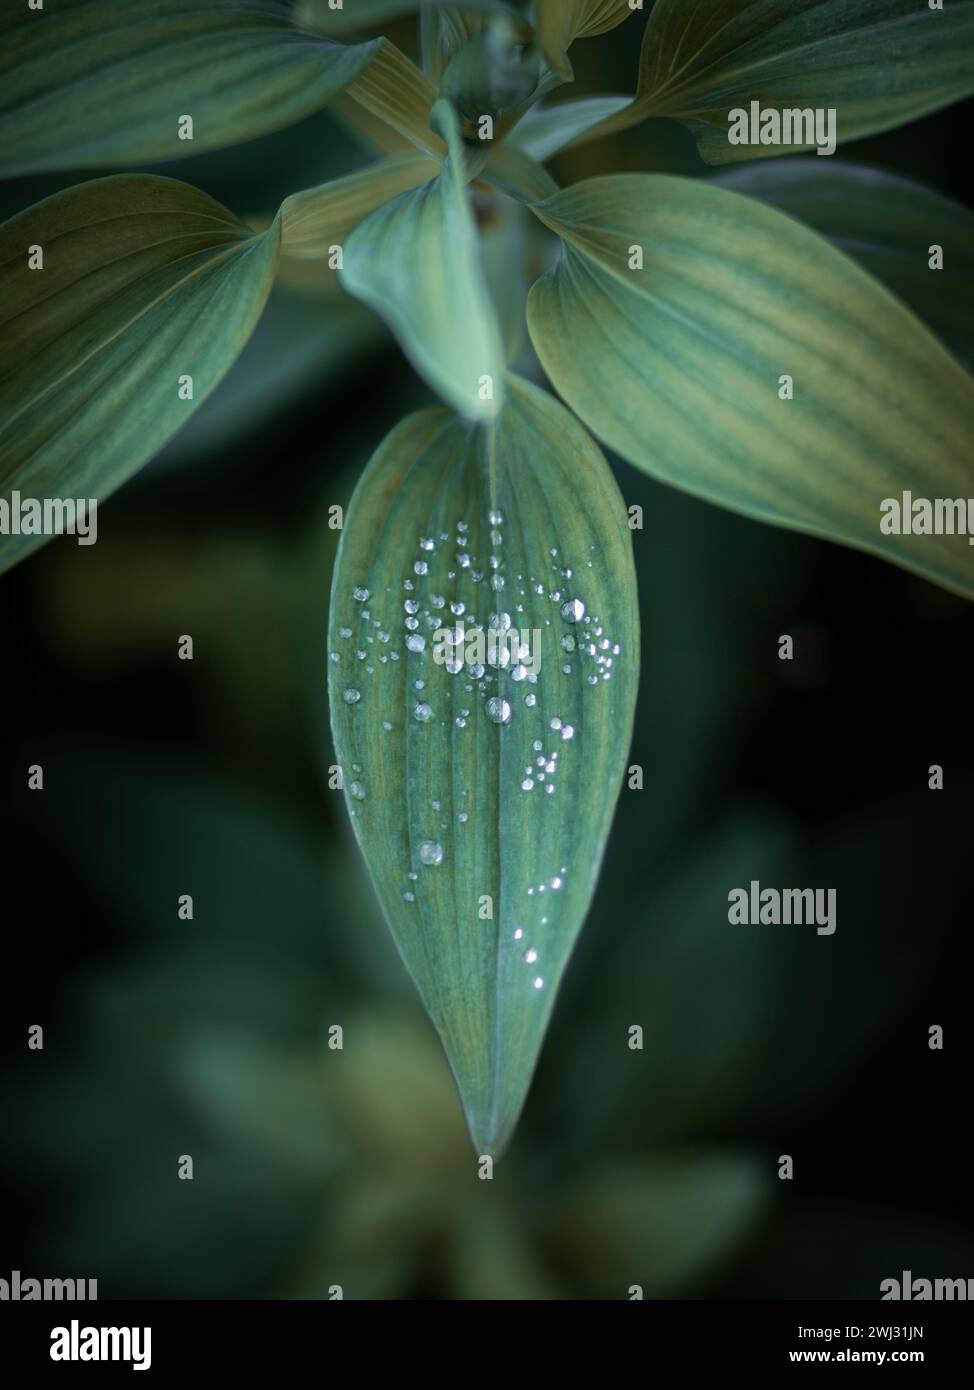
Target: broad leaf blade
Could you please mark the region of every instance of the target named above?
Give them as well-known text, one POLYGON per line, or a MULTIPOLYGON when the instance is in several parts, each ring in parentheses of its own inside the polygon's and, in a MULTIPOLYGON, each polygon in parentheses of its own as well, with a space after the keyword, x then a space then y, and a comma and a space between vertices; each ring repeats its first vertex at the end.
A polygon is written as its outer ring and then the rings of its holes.
POLYGON ((721 186, 756 197, 812 226, 897 294, 961 359, 969 363, 974 357, 974 215, 969 209, 917 183, 882 170, 832 160, 807 159, 768 162, 726 172, 716 180, 721 186), (931 270, 931 251, 942 247, 943 269, 931 270))
MULTIPOLYGON (((0 226, 0 496, 9 503, 15 491, 25 499, 107 497, 163 445, 216 386, 248 340, 272 285, 279 252, 279 223, 258 237, 210 197, 175 180, 144 175, 120 175, 69 188, 0 226), (30 247, 43 248, 43 269, 29 269, 30 247), (192 399, 180 399, 180 378, 192 377, 192 399)), ((45 541, 44 534, 5 535, 0 542, 0 571, 45 541)))
POLYGON ((293 25, 290 8, 273 0, 153 0, 152 6, 133 6, 130 0, 58 0, 41 11, 10 5, 0 23, 0 172, 4 177, 43 170, 86 168, 170 160, 233 144, 291 124, 319 109, 369 65, 378 52, 377 42, 348 47, 304 34, 293 25), (192 140, 180 135, 181 118, 193 118, 192 140))
POLYGON ((493 425, 473 429, 441 409, 408 417, 381 445, 360 482, 346 517, 332 589, 329 632, 332 726, 355 830, 399 948, 439 1032, 456 1076, 478 1153, 500 1153, 523 1103, 562 973, 591 898, 627 755, 638 671, 638 630, 631 544, 623 504, 604 459, 587 434, 557 402, 534 387, 512 378, 504 410, 493 425), (434 632, 460 622, 486 630, 493 614, 509 613, 513 628, 539 632, 537 681, 511 663, 450 671, 433 657, 434 632), (563 617, 564 604, 577 598, 587 610, 576 622, 563 617), (502 713, 491 700, 508 702, 510 722, 494 722, 502 713))
POLYGON ((496 319, 484 279, 477 232, 468 202, 463 150, 451 112, 441 103, 439 108, 450 122, 451 155, 438 178, 389 202, 360 223, 346 243, 341 281, 347 290, 370 306, 387 321, 419 373, 456 409, 473 420, 493 417, 501 402, 503 390, 503 353, 496 319))
POLYGON ((974 0, 958 0, 938 12, 919 0, 694 0, 656 0, 644 34, 636 98, 631 107, 592 133, 603 134, 653 116, 673 117, 687 124, 694 133, 703 158, 715 164, 787 154, 811 145, 730 144, 728 113, 758 100, 763 110, 835 108, 838 142, 843 143, 900 126, 974 93, 974 0))
POLYGON ((974 424, 974 383, 913 315, 862 269, 808 228, 757 201, 709 184, 663 176, 621 175, 582 182, 534 209, 566 242, 563 258, 530 292, 529 330, 540 359, 560 392, 592 430, 627 459, 665 481, 745 514, 827 537, 883 556, 961 593, 974 595, 974 549, 963 535, 894 535, 881 532, 881 503, 908 490, 927 498, 966 498, 971 495, 970 446, 974 424), (779 399, 781 376, 793 378, 794 400, 779 399), (629 269, 635 247, 643 247, 644 269, 629 269))

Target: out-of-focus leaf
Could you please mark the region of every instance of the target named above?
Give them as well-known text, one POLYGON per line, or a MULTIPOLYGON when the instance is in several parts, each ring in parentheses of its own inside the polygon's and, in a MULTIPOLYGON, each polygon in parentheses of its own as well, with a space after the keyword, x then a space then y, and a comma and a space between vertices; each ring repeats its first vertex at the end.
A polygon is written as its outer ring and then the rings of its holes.
POLYGON ((550 1240, 590 1292, 598 1296, 628 1299, 637 1285, 645 1298, 673 1297, 686 1292, 709 1274, 749 1236, 768 1201, 770 1182, 754 1157, 715 1153, 674 1157, 603 1167, 581 1182, 553 1208, 549 1221, 550 1240))
MULTIPOLYGON (((73 187, 39 203, 0 227, 0 494, 9 504, 15 491, 26 499, 108 497, 170 438, 220 381, 250 337, 272 285, 279 254, 279 223, 257 236, 207 195, 175 180, 143 175, 120 175, 73 187), (43 254, 43 269, 30 269, 39 247, 43 254), (184 399, 186 379, 192 378, 192 399, 184 399)), ((46 540, 43 534, 9 534, 0 544, 0 572, 46 540)))
POLYGON ((570 78, 572 71, 567 58, 567 50, 577 38, 593 37, 613 29, 634 13, 627 0, 537 0, 537 31, 542 50, 554 69, 570 78))
POLYGON ((974 0, 961 0, 934 11, 920 0, 694 0, 656 0, 644 34, 636 98, 628 109, 609 119, 596 133, 624 128, 651 116, 676 118, 690 127, 705 161, 723 163, 773 156, 813 147, 809 144, 730 144, 728 112, 758 100, 762 109, 835 109, 837 140, 842 143, 900 126, 970 95, 974 88, 974 0))
POLYGON ((450 125, 451 155, 440 176, 415 191, 404 193, 364 219, 346 241, 340 278, 347 291, 368 304, 385 319, 418 371, 447 402, 470 418, 490 418, 498 410, 503 394, 503 355, 498 327, 483 277, 477 233, 467 199, 463 149, 451 110, 442 102, 439 108, 450 125))
POLYGON ((534 209, 565 241, 564 255, 529 296, 529 328, 539 357, 557 388, 588 425, 620 454, 655 476, 734 510, 870 551, 965 595, 974 595, 974 550, 965 535, 883 534, 881 503, 907 490, 930 499, 970 496, 969 448, 974 422, 974 382, 916 318, 867 273, 812 230, 757 201, 715 186, 666 176, 620 175, 581 182, 534 209), (793 399, 780 398, 782 376, 793 379, 793 399), (630 268, 641 247, 645 268, 630 268))
POLYGON ((419 154, 387 159, 345 177, 290 196, 281 206, 282 253, 289 256, 315 258, 326 257, 332 245, 339 242, 371 212, 396 196, 431 180, 440 172, 441 162, 429 156, 419 154))
POLYGON ((580 99, 546 107, 536 107, 527 113, 511 137, 512 143, 532 159, 543 161, 570 145, 598 124, 631 105, 627 97, 607 96, 580 99))
POLYGON ((527 271, 527 248, 529 235, 538 231, 537 223, 528 213, 522 202, 502 195, 494 194, 478 218, 481 232, 485 276, 497 317, 506 363, 513 363, 525 339, 525 304, 529 286, 527 271))
POLYGON ((160 0, 134 7, 130 0, 58 0, 42 10, 29 10, 26 4, 6 4, 0 25, 0 174, 7 176, 43 170, 98 167, 175 159, 246 140, 297 121, 317 110, 366 69, 380 51, 376 42, 349 47, 312 37, 295 27, 289 6, 268 0, 160 0), (179 132, 185 117, 192 117, 192 139, 179 132))
POLYGON ((726 172, 716 180, 720 185, 755 197, 809 224, 890 288, 964 361, 974 356, 974 215, 969 209, 913 181, 880 170, 833 160, 807 159, 765 163, 726 172), (931 250, 938 245, 943 251, 943 270, 930 269, 931 250))
POLYGON ((346 517, 331 591, 329 687, 334 739, 353 823, 392 931, 448 1053, 478 1152, 498 1154, 510 1137, 531 1078, 562 973, 590 902, 628 751, 638 668, 638 628, 630 537, 623 502, 602 456, 580 426, 551 397, 524 382, 510 379, 506 406, 491 427, 472 428, 441 410, 412 415, 384 441, 364 473, 346 517), (442 664, 437 631, 455 628, 461 616, 466 634, 459 655, 482 663, 442 664), (509 659, 485 642, 485 654, 468 644, 509 626, 518 649, 509 659))

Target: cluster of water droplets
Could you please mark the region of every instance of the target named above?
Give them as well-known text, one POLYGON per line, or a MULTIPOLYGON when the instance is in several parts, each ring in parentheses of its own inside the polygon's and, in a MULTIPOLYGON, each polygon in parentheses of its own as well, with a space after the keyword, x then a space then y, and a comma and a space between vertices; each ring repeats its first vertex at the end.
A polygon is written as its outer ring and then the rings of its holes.
MULTIPOLYGON (((590 613, 572 569, 564 564, 557 547, 550 547, 545 558, 550 574, 534 576, 508 573, 504 550, 504 516, 493 509, 488 514, 490 551, 482 568, 471 544, 469 524, 461 517, 452 529, 418 536, 418 549, 397 595, 390 589, 379 600, 362 584, 352 588, 350 610, 357 625, 337 628, 341 646, 330 658, 354 672, 341 694, 347 705, 365 714, 369 702, 366 678, 390 663, 409 662, 408 699, 401 719, 419 729, 450 721, 460 737, 471 727, 477 705, 502 738, 515 721, 529 720, 535 735, 518 784, 520 795, 555 797, 561 763, 577 732, 570 720, 549 710, 559 703, 559 690, 573 693, 573 708, 577 708, 579 682, 591 688, 611 679, 620 648, 597 614, 590 613), (544 680, 544 701, 530 643, 521 640, 539 626, 556 631, 557 670, 565 685, 550 677, 544 680), (459 637, 462 622, 463 641, 434 663, 435 633, 450 629, 459 637), (438 667, 461 684, 451 696, 440 680, 428 691, 427 680, 438 667), (469 641, 485 638, 486 661, 466 661, 469 641), (483 603, 470 602, 469 585, 483 585, 483 603), (538 613, 538 597, 550 611, 538 613), (529 628, 523 617, 530 608, 529 628), (466 597, 459 597, 462 580, 466 597)), ((437 872, 445 864, 452 836, 463 833, 476 808, 454 810, 452 827, 434 799, 424 838, 418 842, 403 897, 412 904, 425 874, 437 872)), ((528 897, 560 890, 567 870, 563 867, 552 879, 527 888, 528 897)), ((354 766, 348 793, 358 803, 368 796, 360 768, 354 766)), ((521 959, 534 971, 539 965, 539 949, 525 942, 521 959)), ((398 724, 394 717, 381 720, 382 732, 391 734, 398 724)), ((543 990, 544 975, 532 972, 532 987, 543 990)), ((517 927, 513 939, 524 941, 524 928, 517 927)), ((460 805, 470 805, 459 790, 460 805)))

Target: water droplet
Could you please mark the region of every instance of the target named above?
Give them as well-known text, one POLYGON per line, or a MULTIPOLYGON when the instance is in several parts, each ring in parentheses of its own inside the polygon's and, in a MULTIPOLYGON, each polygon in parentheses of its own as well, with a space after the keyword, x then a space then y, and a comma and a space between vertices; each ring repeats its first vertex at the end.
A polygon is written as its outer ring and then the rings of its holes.
POLYGON ((393 730, 393 724, 389 721, 383 721, 382 726, 383 730, 388 732, 393 730))
POLYGON ((531 964, 537 961, 538 957, 538 951, 532 948, 526 951, 523 958, 526 963, 531 964))
POLYGON ((572 739, 574 735, 574 727, 570 725, 564 725, 561 730, 561 738, 566 741, 572 739))
POLYGON ((421 843, 419 847, 418 854, 421 863, 427 866, 439 865, 445 856, 442 846, 434 841, 428 840, 421 843))
POLYGON ((555 788, 554 784, 550 784, 546 787, 546 791, 549 795, 554 794, 555 788))
POLYGON ((413 714, 417 721, 422 722, 428 722, 433 716, 433 712, 432 708, 429 704, 420 702, 414 706, 413 714))
POLYGON ((491 697, 486 703, 486 711, 489 719, 496 724, 506 724, 510 723, 512 715, 510 703, 498 697, 491 697))
POLYGON ((541 976, 534 978, 533 984, 534 988, 538 990, 542 989, 544 985, 544 980, 541 976))
POLYGON ((414 617, 407 617, 405 620, 405 626, 408 631, 415 631, 419 625, 418 619, 414 617))
POLYGON ((521 682, 527 677, 527 669, 520 663, 511 670, 511 679, 516 682, 521 682))
POLYGON ((585 605, 578 599, 573 599, 566 602, 561 609, 561 615, 564 620, 570 622, 580 622, 583 618, 585 614, 585 605))
POLYGON ((505 586, 505 580, 503 576, 499 574, 495 574, 491 576, 491 585, 494 591, 501 591, 505 586))
POLYGON ((490 629, 495 630, 506 631, 510 629, 511 625, 511 619, 510 614, 504 612, 491 615, 489 622, 490 629))
POLYGON ((503 516, 501 512, 493 510, 489 514, 489 520, 491 525, 498 526, 503 524, 503 516))
POLYGON ((561 638, 560 644, 563 650, 567 653, 573 652, 576 648, 576 639, 571 634, 567 634, 561 638))
POLYGON ((430 600, 431 606, 436 609, 442 609, 445 605, 445 597, 441 595, 433 595, 430 600))
POLYGON ((563 881, 560 877, 556 876, 551 881, 551 888, 556 891, 562 887, 563 881))
POLYGON ((344 700, 348 705, 356 704, 361 698, 361 693, 358 689, 352 688, 347 688, 344 693, 344 700))
POLYGON ((403 894, 405 900, 408 902, 415 902, 415 895, 412 891, 408 891, 403 894))
POLYGON ((419 560, 414 563, 413 569, 415 574, 422 576, 428 574, 428 565, 426 561, 422 560, 419 560))
POLYGON ((407 599, 404 603, 404 608, 407 613, 411 615, 416 614, 420 607, 418 600, 412 599, 407 599))
POLYGON ((550 720, 550 728, 556 732, 562 728, 562 723, 561 718, 555 717, 550 720))
POLYGON ((450 602, 450 610, 453 615, 457 616, 462 615, 465 611, 465 606, 463 602, 455 601, 450 602))
POLYGON ((459 813, 457 818, 459 823, 464 824, 468 821, 469 817, 468 813, 464 812, 459 813))
POLYGON ((533 790, 534 784, 533 778, 527 777, 521 782, 521 789, 525 791, 533 790))
POLYGON ((350 638, 352 635, 352 629, 348 627, 341 627, 339 630, 340 637, 345 638, 350 638))
POLYGON ((527 707, 534 707, 537 702, 537 698, 535 694, 530 691, 525 697, 524 702, 527 707))
POLYGON ((339 663, 341 659, 340 654, 336 652, 330 653, 330 658, 333 663, 339 663))
POLYGON ((485 672, 485 668, 482 663, 476 662, 471 664, 470 669, 470 674, 473 679, 481 679, 485 672))
POLYGON ((458 553, 457 557, 457 561, 460 567, 465 569, 470 567, 471 561, 469 554, 465 553, 458 553))
POLYGON ((421 652, 425 650, 426 643, 424 638, 420 633, 411 632, 406 639, 406 645, 407 649, 413 652, 421 652))
POLYGON ((353 588, 353 599, 358 602, 362 603, 367 602, 370 596, 370 592, 367 588, 359 587, 353 588))
POLYGON ((349 791, 352 797, 360 801, 364 801, 366 797, 366 790, 363 784, 358 781, 354 781, 349 784, 349 791))
POLYGON ((434 541, 430 538, 420 538, 420 548, 428 552, 434 550, 434 541))

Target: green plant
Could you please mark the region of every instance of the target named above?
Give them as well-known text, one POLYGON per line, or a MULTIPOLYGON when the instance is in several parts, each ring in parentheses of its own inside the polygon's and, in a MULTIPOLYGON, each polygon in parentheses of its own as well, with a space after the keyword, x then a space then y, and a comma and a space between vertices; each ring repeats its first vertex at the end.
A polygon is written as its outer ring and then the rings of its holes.
POLYGON ((756 165, 708 181, 626 173, 558 188, 543 162, 563 150, 658 115, 685 122, 709 163, 812 148, 815 122, 792 145, 732 143, 734 111, 831 110, 840 142, 892 128, 970 93, 974 0, 953 0, 941 10, 905 0, 657 0, 644 27, 637 95, 544 103, 571 76, 570 44, 637 20, 627 0, 540 0, 533 6, 422 4, 422 70, 386 39, 343 40, 417 7, 406 0, 301 0, 155 0, 134 15, 128 0, 50 0, 8 7, 0 23, 2 173, 135 165, 226 146, 298 120, 328 101, 381 157, 355 174, 288 196, 270 223, 256 230, 186 183, 142 173, 113 174, 54 194, 0 227, 0 498, 7 515, 0 568, 10 567, 46 539, 40 527, 11 524, 23 498, 107 497, 170 439, 230 368, 256 323, 275 277, 303 263, 382 315, 418 371, 447 405, 407 417, 381 445, 361 479, 343 529, 328 621, 333 736, 354 826, 397 943, 447 1049, 479 1154, 502 1151, 524 1100, 560 979, 591 898, 626 760, 635 702, 639 642, 629 514, 587 427, 633 465, 722 506, 871 551, 960 593, 974 594, 974 552, 965 535, 883 530, 882 503, 907 491, 936 499, 966 498, 974 393, 960 357, 971 351, 974 224, 968 212, 903 180, 818 158, 756 165), (500 210, 530 217, 558 255, 529 291, 526 319, 537 362, 520 349, 526 267, 504 262, 480 232, 500 210), (540 364, 572 412, 527 378, 540 364))

